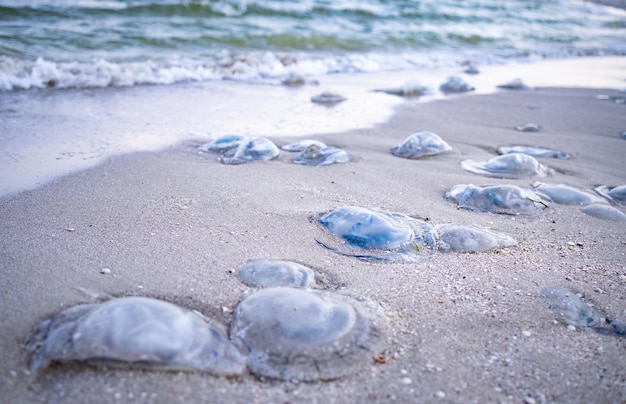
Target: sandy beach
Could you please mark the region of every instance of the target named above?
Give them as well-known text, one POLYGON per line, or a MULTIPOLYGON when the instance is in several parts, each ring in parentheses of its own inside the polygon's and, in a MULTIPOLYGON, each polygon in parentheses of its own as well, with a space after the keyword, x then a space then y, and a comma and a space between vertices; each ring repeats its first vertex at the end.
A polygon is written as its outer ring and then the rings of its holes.
MULTIPOLYGON (((550 204, 541 218, 527 218, 467 211, 444 198, 445 192, 456 184, 511 184, 527 187, 534 181, 570 185, 590 190, 599 185, 616 186, 626 184, 626 142, 620 135, 626 128, 626 108, 597 95, 624 96, 615 90, 538 87, 530 91, 508 91, 421 103, 403 102, 389 121, 370 128, 308 136, 348 150, 355 161, 324 167, 305 167, 290 163, 287 152, 274 161, 234 166, 222 165, 214 155, 197 152, 202 141, 189 141, 166 150, 111 157, 99 166, 58 179, 45 186, 0 199, 0 221, 2 225, 0 295, 0 401, 7 403, 48 402, 148 402, 275 403, 298 402, 442 402, 611 403, 626 402, 626 338, 557 322, 539 292, 543 287, 563 287, 581 295, 599 317, 626 323, 626 227, 623 222, 602 220, 583 214, 577 206, 550 204), (232 272, 251 258, 291 260, 316 270, 319 288, 365 297, 383 306, 391 329, 383 353, 388 363, 371 362, 341 379, 306 383, 259 378, 251 374, 227 379, 200 373, 131 370, 73 365, 54 365, 33 381, 28 374, 24 344, 39 319, 76 304, 94 302, 94 294, 155 297, 197 310, 228 330, 233 310, 242 299, 257 290, 240 282, 232 272), (500 251, 474 254, 437 254, 419 263, 375 263, 339 255, 323 248, 315 241, 323 231, 312 218, 346 204, 399 212, 437 224, 451 223, 484 226, 510 235, 520 244, 500 251), (556 171, 550 177, 505 180, 482 177, 462 170, 459 163, 466 159, 486 160, 494 156, 496 147, 513 144, 541 145, 570 153, 571 159, 540 159, 556 171), (454 148, 451 153, 419 160, 396 158, 388 150, 412 133, 426 130, 436 132, 454 148), (542 127, 537 133, 520 133, 513 128, 532 121, 542 127)), ((267 136, 280 146, 301 138, 267 136)))

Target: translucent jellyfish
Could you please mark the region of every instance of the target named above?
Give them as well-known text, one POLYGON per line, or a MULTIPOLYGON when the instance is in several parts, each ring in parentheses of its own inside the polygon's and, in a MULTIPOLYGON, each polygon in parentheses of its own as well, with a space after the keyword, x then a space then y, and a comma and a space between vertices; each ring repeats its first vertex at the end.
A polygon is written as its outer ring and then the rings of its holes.
POLYGON ((276 260, 256 259, 249 259, 245 265, 237 270, 237 274, 238 278, 245 283, 253 286, 266 287, 282 286, 289 287, 298 287, 307 288, 315 285, 315 274, 313 270, 305 266, 293 262, 276 260))
POLYGON ((535 192, 536 192, 545 199, 555 203, 569 205, 587 205, 595 203, 602 203, 605 201, 594 193, 578 189, 577 188, 562 184, 548 184, 539 182, 535 182, 531 186, 535 192))
POLYGON ((242 141, 238 146, 227 151, 220 157, 220 161, 224 164, 231 165, 235 165, 247 163, 260 160, 271 160, 277 157, 280 152, 276 145, 269 140, 263 137, 256 137, 242 141))
POLYGON ((281 81, 281 83, 287 86, 291 86, 293 87, 305 85, 306 81, 304 77, 304 76, 291 72, 287 77, 281 81))
POLYGON ((448 93, 460 93, 472 91, 475 89, 461 78, 457 76, 450 76, 445 82, 441 84, 439 88, 441 92, 448 93))
POLYGON ((422 157, 436 155, 450 151, 452 148, 436 134, 432 132, 420 132, 409 136, 399 145, 396 146, 391 149, 391 153, 396 156, 411 159, 417 159, 422 157))
POLYGON ((515 127, 515 131, 516 130, 520 132, 537 132, 540 130, 540 126, 534 123, 526 123, 526 124, 515 127))
POLYGON ((549 300, 549 308, 556 316, 556 320, 568 324, 576 326, 592 327, 598 323, 598 319, 594 315, 590 306, 585 303, 575 294, 567 289, 556 287, 544 288, 540 290, 540 296, 549 300))
POLYGON ((446 224, 434 227, 437 235, 438 247, 439 251, 444 252, 473 253, 505 248, 517 245, 516 241, 508 235, 491 230, 483 227, 446 224))
POLYGON ((312 97, 311 96, 311 101, 315 103, 326 104, 336 104, 342 102, 347 99, 341 95, 332 92, 326 91, 312 97))
POLYGON ((38 325, 35 335, 27 347, 31 353, 30 369, 35 374, 53 362, 80 362, 152 369, 203 371, 218 375, 239 375, 245 370, 245 361, 235 347, 215 328, 211 326, 197 313, 170 303, 145 297, 127 297, 111 300, 102 304, 89 304, 72 307, 44 320, 38 325))
POLYGON ((414 261, 432 251, 435 243, 432 232, 432 227, 425 222, 412 218, 400 213, 382 211, 350 206, 344 206, 321 216, 317 221, 336 238, 328 242, 317 240, 321 245, 336 253, 348 256, 352 256, 366 260, 391 261, 414 261), (333 248, 331 244, 339 245, 333 248))
POLYGON ((326 144, 320 141, 308 139, 302 141, 289 144, 281 146, 281 149, 288 152, 301 152, 305 150, 310 146, 315 145, 321 148, 326 146, 326 144))
POLYGON ((412 80, 399 87, 395 87, 382 89, 377 89, 373 91, 379 92, 383 92, 387 94, 399 96, 404 97, 416 97, 431 93, 429 88, 424 86, 419 82, 415 80, 412 80))
POLYGON ((592 204, 582 207, 581 211, 586 214, 596 218, 605 220, 622 221, 626 221, 626 215, 620 210, 614 207, 608 205, 602 204, 592 204))
POLYGON ((460 184, 454 186, 446 193, 445 197, 456 202, 458 207, 470 210, 500 214, 531 216, 537 216, 546 206, 538 195, 531 191, 512 185, 476 186, 472 184, 460 184))
POLYGON ((372 360, 373 356, 384 348, 387 327, 384 315, 377 305, 363 300, 359 301, 341 294, 290 288, 277 287, 260 290, 243 300, 236 309, 231 332, 231 341, 247 356, 248 366, 251 372, 257 375, 286 380, 307 381, 335 379, 355 372, 372 360))
POLYGON ((222 153, 234 148, 238 147, 242 142, 247 140, 249 138, 247 136, 239 135, 227 135, 219 138, 211 142, 207 143, 197 148, 201 151, 207 152, 222 153))
POLYGON ((626 204, 626 185, 623 185, 614 187, 602 186, 595 187, 595 191, 609 200, 616 203, 626 204))
POLYGON ((292 158, 292 162, 303 165, 312 166, 323 166, 333 164, 346 163, 351 161, 351 157, 345 150, 335 147, 325 145, 321 147, 315 144, 313 144, 292 158))
POLYGON ((497 87, 502 89, 521 90, 528 90, 532 88, 530 87, 524 83, 521 79, 518 78, 504 84, 498 85, 497 87))
POLYGON ((487 161, 482 161, 466 160, 461 162, 461 167, 466 170, 473 173, 490 177, 501 178, 520 178, 536 176, 543 177, 550 174, 554 171, 546 166, 540 163, 533 157, 526 154, 518 153, 511 153, 495 157, 487 161))
POLYGON ((470 63, 464 71, 464 73, 472 75, 475 75, 480 73, 479 69, 474 65, 470 63))
POLYGON ((498 148, 497 152, 501 155, 513 153, 521 153, 529 155, 534 157, 545 158, 551 158, 566 159, 571 158, 569 154, 565 152, 559 151, 544 147, 540 146, 520 145, 515 145, 513 146, 503 146, 498 148))

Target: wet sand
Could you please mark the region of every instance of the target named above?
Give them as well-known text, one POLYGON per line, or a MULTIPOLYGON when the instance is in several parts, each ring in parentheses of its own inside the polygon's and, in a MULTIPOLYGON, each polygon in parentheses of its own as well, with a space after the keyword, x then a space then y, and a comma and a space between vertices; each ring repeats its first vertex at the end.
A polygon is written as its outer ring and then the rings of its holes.
MULTIPOLYGON (((236 166, 222 166, 214 156, 196 152, 200 142, 188 142, 161 152, 112 157, 100 166, 58 180, 46 186, 0 199, 0 221, 2 225, 0 295, 0 397, 2 402, 242 402, 623 402, 626 398, 626 339, 557 323, 538 291, 544 287, 563 287, 580 294, 599 316, 626 323, 626 225, 587 216, 574 206, 550 205, 544 216, 534 219, 462 211, 442 196, 453 184, 513 184, 526 187, 537 179, 503 180, 486 178, 463 171, 458 163, 469 158, 477 160, 492 158, 498 145, 535 144, 571 153, 570 160, 540 159, 557 171, 553 176, 538 180, 590 189, 598 185, 625 185, 626 142, 619 136, 626 128, 626 106, 595 98, 598 94, 619 95, 615 90, 539 88, 532 91, 509 91, 423 103, 406 101, 389 122, 367 129, 309 137, 344 148, 356 158, 353 163, 317 168, 290 164, 286 152, 276 161, 236 166), (79 303, 93 302, 93 293, 157 297, 195 309, 228 328, 236 304, 255 289, 241 283, 232 272, 253 257, 296 261, 315 269, 322 277, 319 287, 364 296, 382 305, 392 330, 384 353, 387 364, 372 362, 339 380, 304 383, 275 381, 249 375, 230 379, 195 373, 130 370, 76 366, 52 366, 33 382, 26 373, 27 357, 22 347, 35 323, 44 316, 79 303), (498 252, 474 254, 438 254, 420 263, 372 263, 338 255, 324 249, 314 241, 321 231, 310 218, 346 204, 400 212, 435 223, 479 224, 512 235, 520 245, 498 252), (425 130, 436 132, 454 148, 450 154, 415 161, 393 157, 388 150, 411 133, 425 130), (532 121, 542 126, 538 133, 520 133, 512 128, 532 121)), ((269 137, 280 145, 299 139, 269 137)))

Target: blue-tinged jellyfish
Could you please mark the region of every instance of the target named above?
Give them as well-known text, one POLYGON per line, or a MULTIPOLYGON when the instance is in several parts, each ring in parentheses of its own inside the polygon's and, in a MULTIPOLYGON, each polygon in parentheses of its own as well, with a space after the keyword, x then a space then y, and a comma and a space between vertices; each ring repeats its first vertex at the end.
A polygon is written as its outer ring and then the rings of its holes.
POLYGON ((550 310, 554 313, 557 321, 576 326, 592 327, 598 324, 599 319, 594 315, 590 306, 582 301, 576 294, 566 289, 558 287, 548 287, 540 290, 540 296, 548 300, 550 310))
POLYGON ((475 89, 471 85, 466 82, 461 78, 457 76, 449 76, 445 82, 441 84, 439 88, 441 92, 446 93, 461 93, 473 91, 475 89))
POLYGON ((311 166, 323 166, 335 164, 347 163, 351 161, 351 157, 345 150, 331 146, 312 144, 292 158, 291 161, 296 164, 311 166))
POLYGON ((476 186, 472 184, 459 184, 452 187, 445 195, 446 198, 454 201, 459 208, 468 209, 468 210, 501 214, 529 216, 537 216, 546 208, 546 204, 542 202, 540 196, 529 190, 512 185, 498 185, 476 186))
POLYGON ((518 79, 510 80, 512 81, 497 86, 497 87, 502 89, 517 90, 528 90, 532 89, 532 88, 524 83, 521 79, 517 78, 518 79))
POLYGON ((300 152, 305 151, 308 147, 313 146, 317 146, 321 148, 326 147, 326 144, 320 141, 311 139, 306 139, 301 141, 281 146, 280 148, 285 151, 290 152, 300 152))
POLYGON ((254 375, 293 381, 310 381, 335 379, 356 372, 369 363, 373 363, 372 357, 384 349, 388 326, 384 314, 377 304, 337 293, 281 287, 262 289, 243 300, 236 309, 230 335, 231 340, 246 357, 249 369, 254 375))
POLYGON ((514 246, 518 244, 514 239, 507 235, 490 229, 476 226, 467 226, 448 224, 435 226, 435 229, 439 252, 471 253, 490 251, 514 246))
POLYGON ((581 209, 582 212, 593 217, 604 220, 621 221, 626 221, 626 215, 620 210, 612 206, 604 204, 591 204, 583 207, 581 209))
POLYGON ((391 153, 396 156, 411 159, 416 159, 427 156, 433 156, 453 150, 443 139, 433 132, 426 131, 416 133, 409 136, 400 144, 391 149, 391 153))
POLYGON ((603 186, 599 186, 594 189, 599 194, 603 196, 613 203, 622 204, 626 204, 626 185, 617 186, 613 187, 609 187, 604 185, 603 186))
POLYGON ((548 148, 540 146, 522 145, 514 145, 512 146, 503 146, 498 148, 497 152, 501 155, 513 153, 521 153, 529 155, 538 158, 548 158, 567 159, 571 156, 566 152, 555 150, 548 148))
POLYGON ((552 202, 559 204, 572 205, 581 205, 581 206, 605 202, 602 198, 592 192, 583 190, 570 186, 562 184, 551 184, 536 182, 531 185, 532 189, 546 200, 552 202))
POLYGON ((249 285, 263 287, 273 287, 277 286, 307 288, 314 286, 315 282, 315 274, 312 269, 294 262, 277 260, 257 259, 249 259, 245 265, 237 270, 237 275, 240 280, 249 285))
POLYGON ((339 94, 328 91, 325 91, 321 93, 311 97, 311 101, 314 103, 329 105, 332 105, 340 103, 346 100, 346 98, 339 94))
POLYGON ((220 160, 223 164, 230 165, 237 165, 261 160, 265 161, 274 159, 278 156, 280 152, 277 146, 267 138, 261 137, 250 137, 238 135, 226 135, 199 147, 201 151, 215 152, 220 154, 220 160))
POLYGON ((323 215, 318 220, 319 224, 334 236, 328 242, 317 240, 324 247, 334 252, 348 256, 352 256, 366 260, 391 261, 414 261, 432 252, 435 244, 432 231, 432 226, 423 221, 411 218, 403 214, 352 206, 344 206, 323 215))
POLYGON ((126 297, 108 301, 101 304, 87 304, 71 307, 40 322, 28 346, 31 355, 30 369, 35 375, 53 362, 67 363, 74 362, 136 368, 209 372, 218 375, 239 375, 245 370, 245 360, 234 346, 214 327, 208 324, 198 313, 164 301, 143 297, 126 297))
POLYGON ((376 92, 383 92, 387 94, 399 96, 404 97, 417 97, 428 94, 432 92, 428 87, 422 85, 419 81, 412 80, 399 87, 395 87, 379 89, 373 90, 376 92))
POLYGON ((539 132, 540 128, 541 127, 537 124, 533 123, 527 123, 525 124, 514 127, 516 128, 514 129, 520 132, 539 132))
POLYGON ((533 157, 529 155, 520 153, 511 153, 495 157, 487 161, 483 161, 465 160, 461 162, 461 167, 470 172, 481 175, 490 177, 508 179, 531 177, 537 176, 542 177, 552 174, 553 170, 546 166, 540 163, 533 157))

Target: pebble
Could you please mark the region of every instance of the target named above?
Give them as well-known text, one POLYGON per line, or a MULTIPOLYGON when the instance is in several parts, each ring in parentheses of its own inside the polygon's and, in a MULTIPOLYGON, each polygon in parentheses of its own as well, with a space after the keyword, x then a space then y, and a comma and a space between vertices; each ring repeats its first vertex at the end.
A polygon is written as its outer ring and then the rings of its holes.
POLYGON ((436 397, 442 399, 446 397, 446 396, 445 392, 441 391, 437 391, 435 394, 436 397))
POLYGON ((567 329, 570 331, 576 331, 576 327, 575 326, 570 324, 570 325, 567 326, 567 329))
POLYGON ((526 337, 530 337, 531 335, 531 333, 529 331, 525 330, 522 333, 522 335, 526 337))
POLYGON ((100 273, 103 274, 110 274, 111 272, 112 271, 108 268, 105 268, 101 269, 100 273))
POLYGON ((400 382, 403 384, 408 385, 412 383, 412 380, 410 378, 406 377, 405 377, 401 379, 400 378, 400 382))

